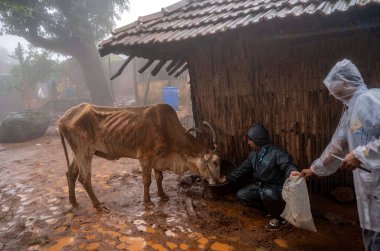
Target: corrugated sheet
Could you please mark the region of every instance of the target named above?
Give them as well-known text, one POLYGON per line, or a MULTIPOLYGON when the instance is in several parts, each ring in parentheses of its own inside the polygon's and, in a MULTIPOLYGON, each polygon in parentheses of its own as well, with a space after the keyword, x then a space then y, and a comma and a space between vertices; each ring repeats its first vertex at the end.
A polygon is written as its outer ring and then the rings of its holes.
POLYGON ((185 40, 210 35, 259 23, 265 21, 277 19, 283 19, 290 16, 313 15, 330 15, 334 13, 346 11, 354 6, 361 6, 373 3, 380 3, 380 0, 345 0, 331 1, 309 0, 280 0, 278 1, 266 0, 183 0, 182 1, 162 9, 162 11, 141 17, 135 22, 115 30, 112 37, 102 42, 100 46, 101 50, 115 46, 126 46, 145 45, 185 40))

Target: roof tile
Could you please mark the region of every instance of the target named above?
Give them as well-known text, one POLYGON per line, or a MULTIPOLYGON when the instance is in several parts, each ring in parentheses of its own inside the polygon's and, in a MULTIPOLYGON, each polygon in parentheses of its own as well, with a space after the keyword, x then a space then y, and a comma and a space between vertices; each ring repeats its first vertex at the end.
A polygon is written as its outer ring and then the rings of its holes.
POLYGON ((344 12, 354 6, 366 5, 370 3, 375 3, 379 4, 380 0, 183 0, 172 5, 162 9, 162 11, 141 17, 137 21, 120 28, 115 29, 111 38, 103 41, 100 45, 100 50, 107 48, 108 51, 112 51, 112 47, 118 45, 130 46, 140 44, 151 44, 164 43, 189 39, 210 35, 231 30, 250 25, 255 25, 260 22, 292 16, 311 15, 317 14, 328 15, 337 12, 344 12))

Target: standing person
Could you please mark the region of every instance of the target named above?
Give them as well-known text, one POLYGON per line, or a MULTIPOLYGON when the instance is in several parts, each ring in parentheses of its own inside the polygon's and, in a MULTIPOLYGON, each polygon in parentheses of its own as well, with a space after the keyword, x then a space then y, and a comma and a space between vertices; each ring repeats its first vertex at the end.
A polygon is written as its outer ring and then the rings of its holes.
POLYGON ((238 184, 248 177, 254 180, 239 190, 236 195, 240 202, 248 206, 255 207, 259 209, 267 210, 273 219, 264 227, 270 230, 280 230, 286 222, 280 216, 285 207, 285 203, 282 197, 282 190, 285 180, 291 175, 299 175, 296 165, 292 163, 292 157, 278 146, 270 143, 268 132, 264 126, 260 124, 255 124, 248 132, 248 143, 252 150, 248 158, 228 175, 228 181, 232 184, 238 184))
POLYGON ((324 82, 330 93, 337 99, 343 102, 345 109, 338 126, 330 142, 320 157, 312 163, 310 168, 302 170, 301 175, 307 179, 313 175, 324 176, 330 175, 336 172, 339 168, 351 171, 353 171, 353 175, 360 223, 362 230, 364 244, 367 251, 380 251, 380 137, 380 89, 368 89, 362 78, 360 73, 357 68, 351 61, 344 59, 335 65, 325 79, 324 82), (371 170, 371 174, 358 168, 361 164, 371 170), (342 163, 331 154, 344 157, 342 163))

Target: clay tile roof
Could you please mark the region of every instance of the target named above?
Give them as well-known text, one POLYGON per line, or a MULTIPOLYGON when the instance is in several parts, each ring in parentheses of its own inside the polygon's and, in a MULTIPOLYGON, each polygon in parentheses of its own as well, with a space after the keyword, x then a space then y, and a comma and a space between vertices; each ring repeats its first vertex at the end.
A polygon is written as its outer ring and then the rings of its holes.
POLYGON ((256 25, 261 22, 278 19, 279 20, 292 16, 311 15, 330 15, 334 13, 344 12, 351 8, 358 7, 370 4, 379 4, 380 0, 329 0, 325 1, 321 0, 183 0, 163 9, 159 12, 138 18, 138 20, 132 23, 114 30, 111 37, 100 44, 99 49, 101 55, 105 55, 111 52, 116 48, 145 45, 154 45, 186 40, 215 34, 252 25, 256 25))

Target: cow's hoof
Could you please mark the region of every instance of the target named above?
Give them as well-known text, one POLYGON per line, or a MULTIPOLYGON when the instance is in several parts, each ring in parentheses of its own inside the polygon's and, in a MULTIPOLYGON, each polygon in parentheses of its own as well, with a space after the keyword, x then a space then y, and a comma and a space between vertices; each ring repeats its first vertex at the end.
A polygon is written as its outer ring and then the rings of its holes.
POLYGON ((75 202, 76 203, 71 203, 71 207, 74 211, 74 209, 78 209, 79 208, 79 204, 75 202))
POLYGON ((98 212, 103 212, 108 213, 111 211, 102 203, 97 206, 95 206, 95 207, 98 212))
POLYGON ((152 208, 156 205, 151 201, 150 200, 148 201, 144 201, 144 206, 147 208, 152 208))
POLYGON ((163 194, 159 195, 159 196, 162 202, 163 201, 168 201, 169 199, 169 198, 166 194, 163 194))

